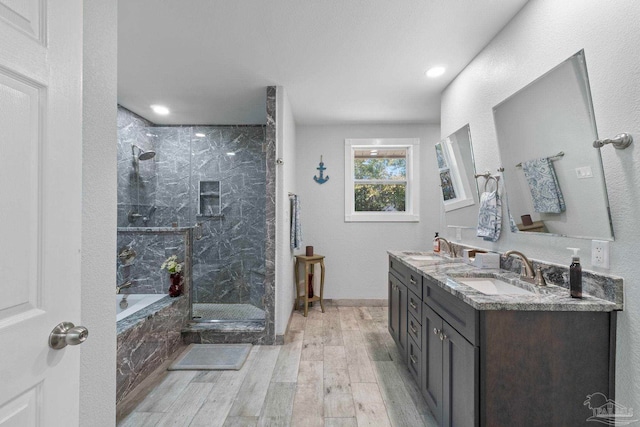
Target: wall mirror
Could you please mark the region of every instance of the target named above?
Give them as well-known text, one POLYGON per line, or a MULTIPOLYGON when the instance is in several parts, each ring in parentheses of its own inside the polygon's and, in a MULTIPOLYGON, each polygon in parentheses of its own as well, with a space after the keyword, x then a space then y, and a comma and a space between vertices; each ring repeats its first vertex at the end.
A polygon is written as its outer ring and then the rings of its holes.
POLYGON ((477 226, 478 202, 478 186, 475 177, 475 166, 469 124, 463 127, 436 144, 435 148, 443 208, 445 212, 445 222, 447 226, 454 226, 466 228, 477 226))
POLYGON ((584 52, 580 51, 493 108, 494 118, 508 204, 508 211, 516 225, 511 231, 591 239, 613 240, 613 233, 600 150, 592 147, 593 140, 598 140, 584 52))

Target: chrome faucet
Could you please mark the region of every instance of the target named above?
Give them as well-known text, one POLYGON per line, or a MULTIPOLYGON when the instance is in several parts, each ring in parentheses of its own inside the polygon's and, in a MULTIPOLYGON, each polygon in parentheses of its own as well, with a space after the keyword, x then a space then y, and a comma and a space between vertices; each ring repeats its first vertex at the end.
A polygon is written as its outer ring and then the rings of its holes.
POLYGON ((116 286, 116 294, 120 294, 121 290, 127 288, 131 287, 133 283, 132 282, 131 280, 128 281, 120 285, 116 286))
POLYGON ((518 251, 513 250, 509 250, 503 254, 504 258, 514 255, 521 259, 521 274, 520 278, 525 281, 540 286, 546 286, 545 280, 542 274, 541 268, 539 265, 534 271, 532 262, 522 253, 518 251))
POLYGON ((439 236, 435 239, 441 242, 446 244, 448 255, 452 258, 456 258, 456 254, 451 245, 451 243, 444 238, 439 236))

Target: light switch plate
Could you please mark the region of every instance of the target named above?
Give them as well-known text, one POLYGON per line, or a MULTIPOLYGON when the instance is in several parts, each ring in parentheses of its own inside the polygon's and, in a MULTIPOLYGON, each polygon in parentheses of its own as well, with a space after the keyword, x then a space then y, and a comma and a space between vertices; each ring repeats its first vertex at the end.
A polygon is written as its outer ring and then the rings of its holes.
POLYGON ((609 253, 609 241, 592 240, 592 258, 591 262, 593 267, 599 267, 609 269, 610 264, 609 253))
POLYGON ((583 166, 585 167, 580 167, 575 169, 576 173, 578 179, 581 179, 592 178, 593 176, 592 170, 590 166, 583 166))

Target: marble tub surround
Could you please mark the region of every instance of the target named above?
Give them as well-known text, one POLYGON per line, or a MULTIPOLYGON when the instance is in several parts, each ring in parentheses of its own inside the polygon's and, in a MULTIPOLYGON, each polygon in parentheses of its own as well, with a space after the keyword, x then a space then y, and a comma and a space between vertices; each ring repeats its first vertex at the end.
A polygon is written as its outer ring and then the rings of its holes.
POLYGON ((177 298, 167 297, 117 322, 117 341, 116 402, 119 402, 151 373, 184 347, 181 335, 181 331, 188 321, 188 299, 185 295, 177 298))
MULTIPOLYGON (((441 261, 416 261, 411 258, 417 255, 427 255, 431 253, 388 251, 389 255, 395 258, 410 269, 423 276, 431 278, 442 289, 455 296, 474 308, 480 310, 510 310, 533 311, 611 311, 622 310, 623 306, 622 302, 612 301, 587 294, 586 287, 583 287, 583 299, 577 299, 571 298, 567 288, 550 284, 545 287, 539 287, 520 280, 519 270, 515 272, 504 269, 481 269, 461 262, 456 259, 449 259, 445 258, 441 261), (494 277, 532 292, 532 295, 487 295, 460 282, 459 279, 466 277, 494 277)), ((622 288, 622 280, 614 281, 622 288)))
POLYGON ((176 255, 184 264, 185 295, 190 287, 189 272, 192 268, 189 262, 192 244, 191 229, 187 227, 180 228, 166 227, 159 228, 143 227, 141 228, 118 228, 117 237, 117 249, 130 248, 136 252, 136 256, 131 263, 125 265, 117 260, 117 284, 132 281, 132 286, 121 290, 122 294, 167 294, 170 284, 168 271, 159 268, 169 256, 176 255))
POLYGON ((117 333, 118 335, 130 329, 144 321, 148 318, 155 316, 159 312, 166 307, 172 306, 178 302, 178 299, 184 299, 184 296, 172 298, 167 295, 160 300, 118 321, 117 322, 117 333))

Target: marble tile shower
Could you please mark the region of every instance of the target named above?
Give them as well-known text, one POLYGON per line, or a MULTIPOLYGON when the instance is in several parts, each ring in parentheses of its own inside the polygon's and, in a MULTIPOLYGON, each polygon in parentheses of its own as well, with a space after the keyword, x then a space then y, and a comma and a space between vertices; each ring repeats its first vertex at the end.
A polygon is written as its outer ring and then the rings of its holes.
POLYGON ((264 295, 266 222, 265 215, 266 184, 265 179, 265 155, 262 151, 265 135, 263 126, 231 126, 211 127, 193 127, 194 134, 205 135, 192 138, 192 173, 190 206, 194 207, 192 214, 193 222, 202 222, 202 238, 194 242, 193 303, 247 303, 262 308, 264 295), (219 215, 208 217, 197 214, 202 182, 219 182, 219 215))
MULTIPOLYGON (((202 238, 193 242, 192 274, 193 303, 245 303, 264 309, 265 283, 266 195, 265 126, 156 126, 123 108, 118 110, 118 227, 166 227, 174 225, 187 227, 202 223, 202 238), (201 194, 206 186, 201 183, 216 183, 217 212, 201 214, 201 194), (135 162, 131 150, 131 144, 136 144, 146 151, 152 150, 157 153, 153 159, 135 162)), ((130 293, 166 293, 166 287, 159 266, 166 257, 174 253, 175 242, 157 237, 127 234, 118 237, 118 248, 131 245, 141 256, 130 271, 118 268, 118 280, 139 279, 132 288, 125 290, 130 293)))

